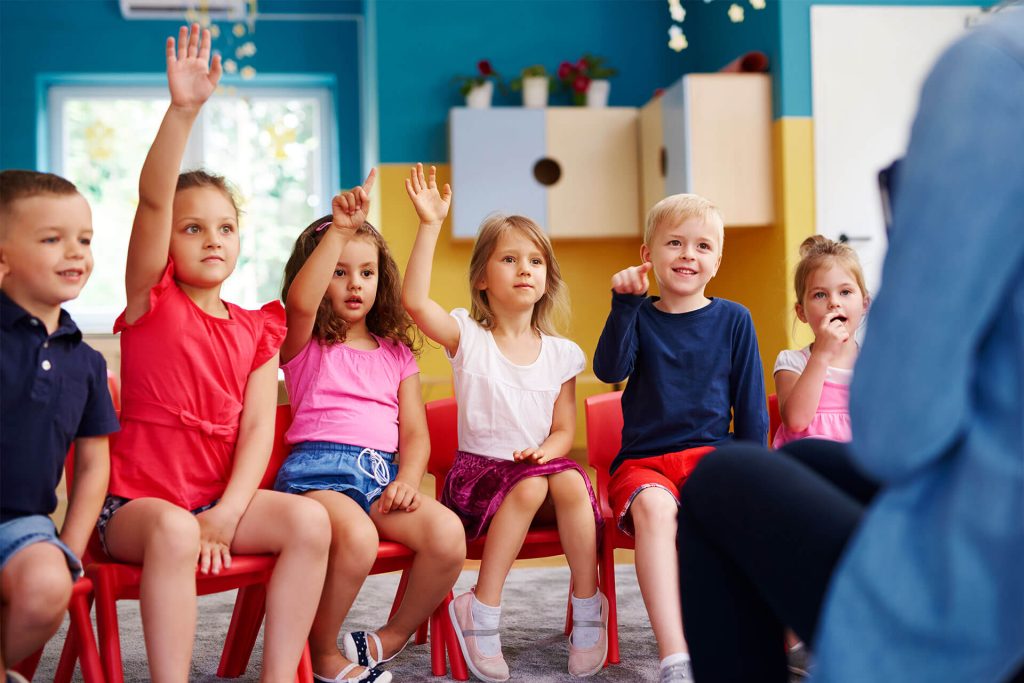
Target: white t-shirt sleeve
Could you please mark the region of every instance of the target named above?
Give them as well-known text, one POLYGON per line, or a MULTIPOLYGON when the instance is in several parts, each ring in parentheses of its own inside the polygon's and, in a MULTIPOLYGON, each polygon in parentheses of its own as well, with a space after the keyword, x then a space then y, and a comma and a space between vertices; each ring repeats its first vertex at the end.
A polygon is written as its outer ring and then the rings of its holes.
POLYGON ((773 375, 781 371, 789 371, 798 374, 802 374, 807 365, 808 357, 805 349, 797 350, 784 350, 780 352, 776 360, 773 371, 773 375))
POLYGON ((569 340, 561 339, 560 344, 561 348, 562 364, 565 369, 560 379, 560 383, 564 383, 582 372, 586 365, 585 357, 581 348, 575 343, 569 340))
POLYGON ((474 337, 480 333, 482 329, 478 323, 470 317, 469 311, 464 308, 456 308, 451 311, 450 316, 454 318, 459 327, 460 333, 459 345, 454 356, 450 355, 446 347, 444 350, 445 355, 454 367, 461 365, 465 358, 466 354, 464 351, 467 345, 471 345, 476 341, 474 337))

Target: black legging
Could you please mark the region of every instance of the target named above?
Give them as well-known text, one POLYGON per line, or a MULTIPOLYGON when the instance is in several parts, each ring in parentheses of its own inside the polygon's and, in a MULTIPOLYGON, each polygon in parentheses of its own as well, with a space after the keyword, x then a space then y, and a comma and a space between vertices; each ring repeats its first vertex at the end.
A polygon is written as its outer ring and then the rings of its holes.
MULTIPOLYGON (((697 683, 788 683, 783 629, 787 626, 812 647, 820 611, 835 565, 877 487, 852 466, 845 444, 810 439, 794 442, 775 452, 750 444, 735 444, 706 456, 682 488, 678 532, 679 565, 684 627, 697 683)), ((1024 668, 1009 682, 1024 683, 1024 668)))

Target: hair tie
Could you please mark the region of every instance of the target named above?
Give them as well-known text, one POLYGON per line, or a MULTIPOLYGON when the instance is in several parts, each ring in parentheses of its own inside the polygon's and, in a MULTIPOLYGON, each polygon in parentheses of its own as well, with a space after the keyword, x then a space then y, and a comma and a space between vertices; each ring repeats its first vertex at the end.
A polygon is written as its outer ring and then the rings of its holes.
POLYGON ((315 228, 313 232, 321 232, 332 224, 332 220, 327 220, 315 228))

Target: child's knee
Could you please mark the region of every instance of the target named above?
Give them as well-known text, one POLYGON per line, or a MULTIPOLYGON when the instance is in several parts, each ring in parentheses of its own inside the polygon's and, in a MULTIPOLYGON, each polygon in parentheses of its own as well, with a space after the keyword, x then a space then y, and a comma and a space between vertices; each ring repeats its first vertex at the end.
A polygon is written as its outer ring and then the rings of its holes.
POLYGON ((17 612, 21 620, 35 626, 48 626, 61 621, 69 603, 72 591, 73 581, 63 552, 56 547, 49 544, 38 544, 29 547, 35 550, 52 549, 52 552, 35 552, 30 562, 22 563, 15 573, 5 582, 10 588, 10 595, 4 596, 13 611, 17 612))
POLYGON ((200 529, 197 519, 189 512, 181 508, 168 506, 155 516, 150 531, 145 553, 146 560, 157 558, 162 562, 178 564, 195 564, 200 548, 200 529))
POLYGON ((547 496, 549 488, 548 482, 546 477, 534 476, 522 480, 514 486, 504 499, 518 505, 538 507, 543 503, 547 496))
POLYGON ((460 519, 448 509, 443 509, 428 527, 426 545, 430 553, 436 557, 441 564, 462 564, 466 556, 466 546, 465 531, 460 519))
POLYGON ((367 565, 367 572, 376 558, 379 544, 379 534, 371 519, 365 515, 359 512, 343 519, 332 518, 330 527, 329 536, 331 547, 330 551, 334 559, 334 564, 343 563, 348 566, 359 565, 367 565))
POLYGON ((652 487, 642 491, 634 498, 629 510, 635 530, 639 533, 663 531, 674 535, 678 516, 678 505, 673 496, 662 488, 652 487))
POLYGON ((295 496, 291 496, 283 520, 286 524, 288 544, 294 546, 300 546, 317 555, 326 556, 330 546, 332 530, 327 512, 322 505, 314 501, 295 496))

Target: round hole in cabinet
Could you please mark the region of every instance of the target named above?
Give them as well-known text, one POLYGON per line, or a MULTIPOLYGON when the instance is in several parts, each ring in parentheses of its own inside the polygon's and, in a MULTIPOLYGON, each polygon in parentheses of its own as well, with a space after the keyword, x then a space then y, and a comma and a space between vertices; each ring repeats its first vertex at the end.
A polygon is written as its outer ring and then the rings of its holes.
POLYGON ((535 163, 533 170, 534 176, 539 183, 546 186, 551 186, 558 182, 561 176, 561 168, 558 162, 550 158, 542 158, 535 163))

